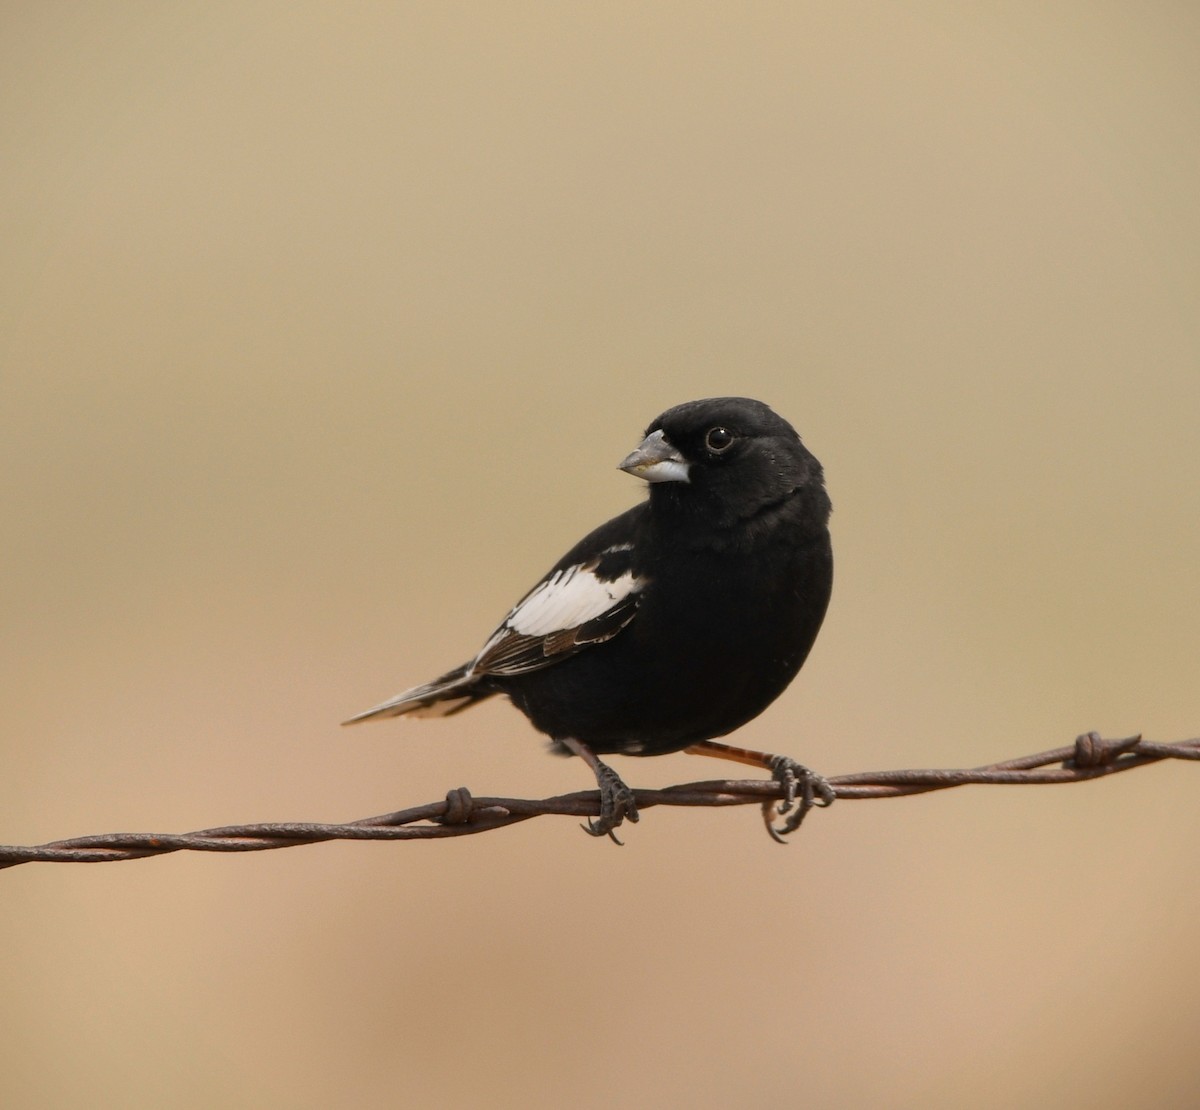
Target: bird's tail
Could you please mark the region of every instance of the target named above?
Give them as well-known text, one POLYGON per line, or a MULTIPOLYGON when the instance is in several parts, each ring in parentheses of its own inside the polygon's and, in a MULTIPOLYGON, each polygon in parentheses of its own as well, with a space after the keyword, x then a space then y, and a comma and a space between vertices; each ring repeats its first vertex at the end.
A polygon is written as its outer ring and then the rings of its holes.
POLYGON ((369 719, 407 715, 437 717, 452 715, 492 695, 495 691, 478 688, 478 675, 471 672, 469 664, 464 664, 433 681, 407 690, 382 703, 352 717, 341 723, 348 725, 369 719))

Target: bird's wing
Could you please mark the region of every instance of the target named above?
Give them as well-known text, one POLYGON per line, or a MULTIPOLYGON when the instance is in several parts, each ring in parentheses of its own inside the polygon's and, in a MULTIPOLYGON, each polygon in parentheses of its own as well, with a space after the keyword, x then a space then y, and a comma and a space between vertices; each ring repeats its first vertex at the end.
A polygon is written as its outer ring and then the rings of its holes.
POLYGON ((498 692, 479 680, 487 676, 515 675, 547 667, 615 636, 633 620, 647 578, 634 570, 634 539, 646 508, 644 502, 609 521, 582 539, 510 612, 473 660, 430 682, 407 690, 343 723, 348 724, 372 718, 404 715, 443 716, 458 712, 498 692))
POLYGON ((468 668, 469 675, 512 675, 540 669, 560 661, 588 647, 615 637, 634 618, 646 579, 633 571, 631 544, 616 544, 585 560, 560 564, 516 605, 486 643, 468 668))

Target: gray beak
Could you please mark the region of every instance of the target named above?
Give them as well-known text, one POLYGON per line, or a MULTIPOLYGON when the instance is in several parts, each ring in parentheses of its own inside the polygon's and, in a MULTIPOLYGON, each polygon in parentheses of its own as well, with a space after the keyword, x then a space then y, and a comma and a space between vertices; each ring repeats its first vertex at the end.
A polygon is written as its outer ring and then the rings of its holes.
POLYGON ((662 430, 658 430, 646 437, 640 445, 619 464, 619 469, 642 478, 650 483, 676 481, 687 482, 690 465, 679 452, 666 438, 662 430))

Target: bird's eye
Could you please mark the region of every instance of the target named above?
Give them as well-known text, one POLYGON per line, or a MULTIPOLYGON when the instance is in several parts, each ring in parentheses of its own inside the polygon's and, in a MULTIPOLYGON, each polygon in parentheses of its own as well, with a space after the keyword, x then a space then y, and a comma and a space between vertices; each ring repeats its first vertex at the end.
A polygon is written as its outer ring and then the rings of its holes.
POLYGON ((729 430, 721 426, 716 426, 707 432, 705 438, 705 446, 714 453, 721 453, 727 450, 732 444, 735 437, 729 430))

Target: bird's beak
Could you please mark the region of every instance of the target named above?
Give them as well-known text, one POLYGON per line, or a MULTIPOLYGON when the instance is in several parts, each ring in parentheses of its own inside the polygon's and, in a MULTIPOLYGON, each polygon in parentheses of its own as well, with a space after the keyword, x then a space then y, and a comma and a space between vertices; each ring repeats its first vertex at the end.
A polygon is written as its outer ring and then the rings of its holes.
POLYGON ((680 481, 689 482, 689 464, 675 447, 669 443, 661 429, 646 437, 640 445, 619 464, 619 469, 642 478, 650 483, 680 481))

